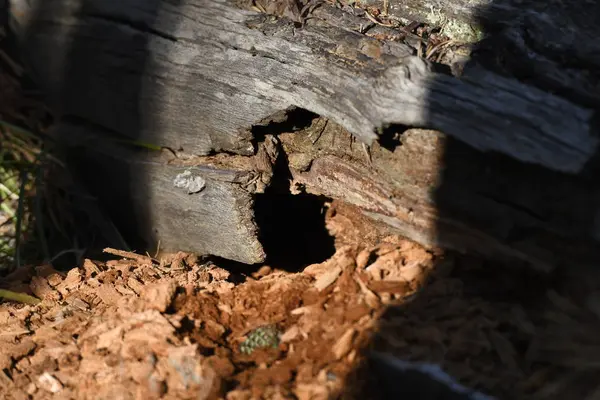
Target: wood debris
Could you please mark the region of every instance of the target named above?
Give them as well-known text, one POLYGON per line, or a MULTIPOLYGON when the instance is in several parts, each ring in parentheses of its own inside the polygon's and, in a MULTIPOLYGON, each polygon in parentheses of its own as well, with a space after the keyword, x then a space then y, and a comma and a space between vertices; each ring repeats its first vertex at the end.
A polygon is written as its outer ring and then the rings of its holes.
MULTIPOLYGON (((442 256, 400 238, 389 237, 376 244, 355 242, 361 235, 346 235, 333 257, 294 274, 266 266, 247 280, 231 279, 234 274, 207 261, 181 253, 153 262, 149 257, 117 252, 126 259, 103 263, 86 260, 81 267, 62 274, 45 267, 15 277, 10 285, 41 296, 42 300, 37 306, 6 302, 0 304, 0 388, 2 399, 19 392, 36 400, 53 393, 64 398, 112 398, 125 395, 134 398, 220 398, 233 399, 280 398, 323 399, 342 394, 355 398, 375 398, 371 373, 362 367, 368 358, 368 348, 405 362, 429 363, 465 386, 499 398, 528 399, 545 394, 553 398, 585 398, 599 391, 597 361, 600 345, 595 333, 600 326, 595 311, 594 290, 579 303, 543 282, 520 277, 517 272, 489 268, 468 258, 442 256), (274 335, 268 346, 240 346, 262 327, 271 327, 274 335), (542 293, 533 305, 511 298, 516 286, 542 293)), ((342 237, 345 225, 331 225, 342 237)))

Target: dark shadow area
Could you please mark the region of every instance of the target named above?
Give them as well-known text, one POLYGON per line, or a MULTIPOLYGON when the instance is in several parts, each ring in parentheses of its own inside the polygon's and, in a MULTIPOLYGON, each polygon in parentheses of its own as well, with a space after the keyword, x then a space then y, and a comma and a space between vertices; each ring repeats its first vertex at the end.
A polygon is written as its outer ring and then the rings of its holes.
MULTIPOLYGON (((136 198, 148 198, 139 174, 132 171, 129 163, 110 145, 114 139, 134 143, 142 136, 143 127, 153 123, 152 111, 138 108, 143 88, 142 75, 147 66, 149 53, 147 38, 162 6, 161 0, 145 1, 137 21, 119 21, 119 10, 112 4, 101 5, 86 1, 65 3, 29 2, 13 1, 12 18, 22 49, 39 49, 34 59, 24 58, 37 81, 45 83, 43 89, 48 103, 59 118, 52 133, 61 145, 51 150, 67 168, 53 168, 42 184, 40 209, 45 212, 44 236, 49 238, 49 256, 55 267, 68 269, 80 263, 84 257, 106 259, 101 249, 108 247, 145 251, 155 249, 157 244, 145 237, 139 237, 140 227, 147 227, 150 233, 150 215, 146 207, 140 207, 136 198), (64 22, 68 20, 73 23, 57 27, 57 21, 64 22), (99 125, 97 121, 104 121, 105 125, 99 125), (60 51, 49 52, 46 48, 60 51)), ((131 145, 132 152, 148 151, 131 145)))
MULTIPOLYGON (((456 254, 444 259, 445 267, 437 266, 426 285, 412 301, 389 307, 379 320, 377 332, 365 350, 366 361, 349 379, 347 397, 365 399, 480 399, 468 390, 459 394, 429 368, 435 365, 467 387, 501 399, 538 399, 595 398, 600 371, 592 366, 598 358, 589 351, 600 346, 594 333, 600 320, 596 297, 600 287, 598 231, 598 157, 597 152, 578 174, 568 174, 521 162, 502 154, 481 152, 453 138, 447 138, 434 200, 438 215, 436 242, 444 246, 465 251, 471 256, 456 254), (419 363, 429 363, 428 372, 419 371, 419 363)), ((495 0, 475 11, 477 21, 486 37, 476 47, 464 70, 463 77, 485 69, 567 99, 573 103, 599 112, 600 45, 594 39, 594 21, 600 13, 599 3, 582 1, 554 2, 495 0)), ((445 89, 433 81, 430 91, 429 108, 439 104, 435 96, 445 89)), ((590 135, 599 135, 597 122, 592 122, 590 135)), ((384 135, 383 141, 389 144, 390 135, 384 135)))
MULTIPOLYGON (((287 132, 293 132, 301 130, 309 126, 315 118, 318 118, 318 115, 302 108, 294 107, 288 110, 284 110, 260 123, 255 124, 251 130, 254 146, 263 141, 264 141, 265 135, 276 135, 287 132)), ((280 171, 283 168, 281 164, 285 161, 280 161, 277 167, 280 171)), ((279 172, 280 176, 283 172, 279 172)))
POLYGON ((329 234, 325 227, 325 204, 329 199, 307 194, 292 195, 289 191, 278 192, 274 189, 268 188, 265 194, 257 195, 255 207, 257 221, 260 231, 259 237, 267 254, 267 263, 277 268, 296 272, 311 264, 323 262, 333 255, 335 251, 333 238, 329 234))
MULTIPOLYGON (((330 199, 305 193, 295 194, 290 193, 290 182, 292 178, 287 157, 282 147, 273 166, 273 177, 271 182, 262 194, 255 194, 254 214, 259 230, 259 238, 267 256, 266 263, 275 268, 296 272, 311 264, 323 262, 335 253, 334 240, 329 234, 325 226, 325 218, 326 204, 330 199)), ((293 108, 284 112, 263 124, 254 125, 252 131, 254 140, 258 143, 264 141, 265 135, 276 135, 287 132, 295 132, 308 127, 318 115, 300 108, 293 108)))
MULTIPOLYGON (((254 216, 259 231, 258 238, 264 249, 267 257, 265 262, 268 266, 290 272, 298 272, 308 265, 325 261, 335 253, 334 240, 325 227, 325 217, 327 204, 332 199, 307 193, 291 194, 290 189, 291 173, 289 169, 289 161, 282 147, 273 166, 273 176, 265 191, 254 195, 254 216)), ((299 108, 294 108, 280 113, 261 124, 254 125, 252 129, 255 147, 265 140, 265 136, 297 131, 307 128, 318 115, 299 108)), ((215 258, 215 263, 225 268, 234 274, 234 281, 242 281, 243 277, 257 271, 263 264, 249 265, 221 258, 215 258)))
MULTIPOLYGON (((546 293, 556 287, 556 278, 524 268, 507 267, 505 263, 482 261, 479 257, 457 256, 442 261, 446 264, 436 266, 426 285, 413 299, 406 301, 400 306, 389 306, 378 322, 378 331, 365 349, 366 361, 351 375, 348 387, 350 398, 387 399, 402 395, 423 399, 487 399, 491 397, 475 397, 486 395, 499 399, 530 398, 535 390, 541 389, 528 373, 519 369, 526 367, 521 357, 532 352, 531 345, 537 342, 535 334, 525 328, 523 324, 532 323, 539 326, 547 313, 554 311, 548 304, 546 293), (491 366, 508 363, 500 368, 491 366)), ((551 370, 550 363, 532 364, 533 369, 548 367, 549 376, 559 377, 566 369, 551 370)), ((588 382, 589 389, 594 382, 588 382)))
POLYGON ((389 151, 394 151, 395 148, 402 145, 401 138, 402 133, 410 127, 402 125, 396 124, 391 124, 382 128, 379 135, 378 140, 379 145, 389 151))
POLYGON ((281 153, 276 163, 272 182, 263 195, 258 193, 255 197, 255 216, 259 229, 259 238, 267 255, 266 263, 276 268, 296 272, 311 264, 323 262, 335 253, 334 240, 329 234, 325 226, 325 218, 326 204, 330 199, 304 193, 293 195, 290 191, 289 184, 291 176, 286 155, 281 153))

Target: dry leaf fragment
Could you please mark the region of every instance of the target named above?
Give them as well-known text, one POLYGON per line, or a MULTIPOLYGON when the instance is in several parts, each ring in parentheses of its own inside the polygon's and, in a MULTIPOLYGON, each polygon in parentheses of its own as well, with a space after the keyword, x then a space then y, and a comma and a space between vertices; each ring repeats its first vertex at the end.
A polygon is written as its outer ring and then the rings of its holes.
POLYGON ((208 270, 208 272, 212 278, 216 281, 223 281, 228 279, 230 274, 228 270, 219 267, 211 266, 208 270))
MULTIPOLYGON (((83 280, 82 272, 78 269, 72 269, 67 273, 66 277, 56 288, 60 293, 61 295, 66 296, 70 292, 75 291, 80 285, 83 280)), ((90 279, 88 282, 92 281, 90 279)), ((89 274, 87 277, 89 278, 89 274)))
POLYGON ((35 296, 41 299, 55 300, 59 300, 61 297, 59 292, 52 288, 49 284, 47 279, 39 276, 35 276, 31 278, 30 286, 29 284, 31 290, 35 296))
POLYGON ((83 269, 85 272, 86 279, 87 278, 97 275, 101 272, 101 270, 97 264, 92 261, 88 259, 85 259, 83 263, 83 269))
POLYGON ((356 258, 356 263, 357 269, 364 269, 368 264, 372 256, 372 251, 368 249, 365 249, 360 252, 356 258))
POLYGON ((383 293, 400 294, 404 294, 408 293, 411 289, 409 283, 404 281, 373 281, 369 283, 369 288, 378 294, 383 293))
POLYGON ((294 393, 299 400, 325 400, 330 398, 330 395, 326 385, 321 384, 305 383, 299 383, 294 390, 294 393))
POLYGON ((293 315, 300 315, 309 313, 314 310, 314 305, 310 305, 312 306, 307 306, 299 307, 290 311, 290 314, 293 315))
POLYGON ((332 263, 328 261, 325 262, 316 264, 312 264, 304 268, 303 273, 307 274, 316 278, 317 277, 324 274, 330 270, 331 270, 331 265, 332 263))
POLYGON ((369 289, 359 276, 354 275, 354 279, 360 287, 361 291, 365 297, 365 301, 368 306, 374 309, 378 308, 381 304, 379 297, 374 292, 369 289))
POLYGON ((72 297, 67 299, 66 300, 67 304, 68 304, 82 311, 88 311, 90 308, 89 304, 78 297, 72 297))
POLYGON ((248 400, 252 399, 252 393, 249 389, 243 390, 237 389, 235 390, 229 391, 226 396, 226 400, 248 400))

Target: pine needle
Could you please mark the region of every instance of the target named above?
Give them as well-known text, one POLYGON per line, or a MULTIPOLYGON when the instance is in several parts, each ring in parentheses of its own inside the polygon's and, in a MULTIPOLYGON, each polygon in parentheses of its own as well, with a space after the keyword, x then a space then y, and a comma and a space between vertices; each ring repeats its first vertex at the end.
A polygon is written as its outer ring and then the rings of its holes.
POLYGON ((42 301, 37 298, 23 293, 19 293, 3 289, 0 289, 0 297, 10 301, 13 301, 26 304, 36 305, 42 301))

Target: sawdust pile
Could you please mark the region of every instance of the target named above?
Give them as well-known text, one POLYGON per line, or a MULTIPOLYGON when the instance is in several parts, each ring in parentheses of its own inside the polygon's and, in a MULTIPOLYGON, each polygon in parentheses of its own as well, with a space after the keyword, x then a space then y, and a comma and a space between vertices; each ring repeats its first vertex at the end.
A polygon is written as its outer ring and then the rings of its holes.
POLYGON ((209 261, 182 252, 160 260, 115 250, 120 259, 103 263, 86 260, 83 266, 64 274, 46 266, 23 268, 5 279, 3 287, 32 293, 43 300, 38 306, 0 303, 0 399, 213 399, 296 398, 300 399, 357 398, 378 398, 364 361, 369 350, 385 351, 406 360, 435 362, 465 385, 500 398, 594 398, 598 397, 600 340, 596 339, 598 316, 555 292, 549 283, 524 279, 521 272, 492 273, 480 262, 432 253, 409 241, 390 237, 373 247, 341 246, 331 259, 294 274, 265 267, 245 277, 235 276, 209 261), (528 296, 515 295, 529 289, 528 296))

